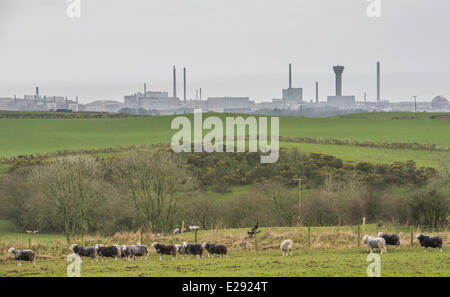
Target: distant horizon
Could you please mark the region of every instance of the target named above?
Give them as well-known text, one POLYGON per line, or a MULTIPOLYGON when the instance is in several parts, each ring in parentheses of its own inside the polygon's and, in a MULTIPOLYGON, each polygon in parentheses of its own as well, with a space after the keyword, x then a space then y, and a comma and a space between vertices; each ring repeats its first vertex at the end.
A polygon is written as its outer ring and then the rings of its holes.
POLYGON ((39 85, 42 95, 78 97, 81 104, 99 100, 123 101, 124 97, 143 90, 143 84, 147 82, 147 90, 164 91, 172 95, 172 65, 177 67, 178 97, 182 98, 183 67, 187 68, 188 99, 195 99, 195 89, 202 88, 203 98, 225 96, 245 96, 256 102, 269 102, 274 98, 281 98, 282 89, 288 87, 288 64, 293 63, 293 87, 303 87, 304 102, 315 98, 315 82, 319 81, 319 99, 324 102, 327 96, 334 95, 334 65, 344 65, 343 82, 343 95, 354 95, 357 101, 362 101, 366 91, 368 103, 376 100, 376 62, 381 61, 381 99, 393 102, 411 102, 416 95, 419 102, 428 102, 440 95, 450 99, 450 40, 444 37, 448 34, 448 14, 450 2, 446 0, 436 0, 431 3, 421 0, 382 1, 382 13, 380 18, 369 18, 366 14, 367 0, 328 0, 306 1, 278 0, 160 0, 106 0, 88 1, 82 0, 81 18, 69 18, 66 14, 68 2, 59 0, 42 0, 38 2, 22 0, 1 0, 0 8, 0 97, 34 95, 34 87, 39 85))

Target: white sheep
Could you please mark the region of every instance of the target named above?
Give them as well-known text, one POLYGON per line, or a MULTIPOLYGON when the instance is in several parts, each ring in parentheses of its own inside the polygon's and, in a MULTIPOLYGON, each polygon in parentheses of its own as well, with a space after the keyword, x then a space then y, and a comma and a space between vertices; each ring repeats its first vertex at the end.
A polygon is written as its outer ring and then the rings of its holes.
POLYGON ((282 252, 282 256, 288 256, 290 251, 291 257, 292 255, 293 247, 293 243, 290 239, 286 239, 288 240, 284 240, 280 245, 280 248, 282 252))
POLYGON ((373 249, 378 248, 381 250, 381 253, 386 253, 387 251, 385 239, 381 237, 374 237, 366 235, 365 234, 362 238, 362 244, 367 244, 370 253, 373 253, 373 249))

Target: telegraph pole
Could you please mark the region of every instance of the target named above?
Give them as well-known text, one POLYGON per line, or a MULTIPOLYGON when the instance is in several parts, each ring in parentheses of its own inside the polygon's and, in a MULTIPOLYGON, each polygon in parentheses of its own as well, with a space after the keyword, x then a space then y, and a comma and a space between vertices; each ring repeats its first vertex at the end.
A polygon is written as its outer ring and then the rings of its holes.
POLYGON ((300 226, 302 225, 301 220, 301 182, 307 179, 297 178, 292 179, 298 181, 298 221, 300 226))

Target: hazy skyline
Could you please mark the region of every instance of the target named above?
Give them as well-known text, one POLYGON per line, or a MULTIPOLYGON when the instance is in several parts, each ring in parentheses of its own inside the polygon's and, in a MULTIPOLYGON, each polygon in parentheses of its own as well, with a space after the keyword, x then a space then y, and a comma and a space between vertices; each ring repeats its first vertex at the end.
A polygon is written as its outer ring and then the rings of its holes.
POLYGON ((334 80, 333 65, 344 65, 343 93, 361 100, 365 91, 370 102, 376 98, 376 61, 381 61, 382 79, 381 97, 392 101, 409 100, 415 94, 421 102, 430 100, 437 95, 450 96, 450 17, 450 0, 382 0, 382 17, 368 18, 365 11, 369 3, 365 0, 152 0, 81 0, 81 18, 71 19, 66 14, 67 0, 0 0, 0 97, 34 93, 34 86, 40 86, 42 94, 55 95, 79 96, 82 103, 93 100, 123 100, 123 96, 142 90, 144 81, 153 90, 172 92, 172 66, 176 64, 178 72, 178 96, 182 96, 182 67, 188 67, 188 98, 195 98, 195 89, 202 87, 204 96, 247 96, 259 102, 281 97, 281 89, 288 87, 288 64, 293 63, 293 87, 303 87, 305 100, 313 99, 315 92, 315 81, 319 81, 321 101, 334 93, 334 80))

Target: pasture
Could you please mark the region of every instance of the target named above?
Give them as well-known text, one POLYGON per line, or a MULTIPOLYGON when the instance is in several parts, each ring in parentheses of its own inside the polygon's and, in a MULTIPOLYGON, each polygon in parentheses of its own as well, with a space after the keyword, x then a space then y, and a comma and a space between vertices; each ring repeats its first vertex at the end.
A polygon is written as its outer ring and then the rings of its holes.
MULTIPOLYGON (((137 260, 133 261, 121 260, 115 261, 111 259, 105 262, 92 262, 86 259, 81 263, 81 277, 103 276, 110 277, 118 276, 143 277, 243 277, 251 276, 256 277, 304 277, 308 276, 313 277, 363 277, 367 276, 366 271, 368 265, 367 258, 367 252, 363 249, 337 250, 322 251, 318 250, 297 250, 292 257, 282 257, 280 251, 242 252, 232 252, 229 257, 222 258, 184 259, 179 258, 173 261, 168 256, 161 261, 153 252, 148 260, 137 260)), ((430 277, 450 277, 450 252, 444 249, 442 253, 435 250, 425 253, 421 248, 415 248, 389 249, 388 253, 381 255, 381 277, 425 276, 430 277)), ((38 260, 34 269, 29 263, 24 263, 18 268, 12 260, 5 263, 0 264, 0 276, 14 277, 29 276, 65 277, 68 263, 65 258, 54 260, 38 260)))
MULTIPOLYGON (((236 276, 286 276, 290 277, 313 276, 365 276, 368 263, 366 246, 358 244, 357 226, 340 226, 338 227, 311 227, 311 241, 306 227, 283 227, 261 228, 262 232, 257 237, 257 250, 255 250, 255 240, 245 235, 249 228, 208 230, 198 232, 198 242, 204 241, 222 243, 229 247, 229 256, 222 258, 215 256, 213 260, 205 256, 203 259, 191 258, 171 260, 170 256, 164 256, 161 262, 150 242, 157 241, 163 243, 180 243, 184 241, 193 242, 195 237, 193 232, 174 235, 164 234, 155 239, 151 234, 144 234, 142 240, 149 248, 149 260, 111 260, 94 262, 85 258, 81 265, 81 276, 184 276, 198 277, 203 276, 231 277, 236 276), (294 256, 282 257, 278 244, 287 237, 294 241, 294 256)), ((63 235, 29 235, 18 232, 7 221, 0 221, 0 276, 66 276, 67 261, 66 257, 71 253, 63 235), (24 262, 21 267, 17 267, 11 255, 5 252, 10 245, 24 249, 28 248, 28 238, 31 238, 31 247, 38 254, 36 267, 24 262)), ((444 249, 442 253, 435 249, 430 249, 426 254, 416 240, 410 246, 410 229, 406 226, 387 226, 379 229, 375 224, 366 225, 363 232, 373 234, 380 230, 400 233, 402 247, 398 249, 389 245, 387 254, 381 255, 381 276, 450 276, 450 253, 447 247, 450 242, 450 234, 444 230, 436 233, 444 238, 444 249)), ((76 241, 88 245, 100 242, 105 244, 122 243, 133 243, 141 239, 139 233, 119 233, 109 237, 100 237, 92 235, 76 241)))
MULTIPOLYGON (((170 124, 174 116, 161 116, 157 117, 91 118, 67 118, 63 119, 41 118, 0 118, 0 157, 11 157, 21 155, 38 154, 50 154, 65 150, 74 151, 122 146, 159 143, 169 143, 175 131, 170 129, 170 124)), ((325 118, 280 117, 280 135, 286 137, 307 137, 315 139, 333 139, 390 143, 397 142, 428 144, 433 144, 442 149, 450 149, 450 125, 448 119, 438 114, 415 115, 411 114, 386 113, 373 115, 367 114, 349 115, 325 118)), ((447 156, 448 152, 435 152, 424 150, 406 150, 319 144, 283 142, 281 146, 294 146, 306 152, 321 152, 334 154, 346 161, 360 161, 379 162, 415 160, 419 166, 438 166, 443 158, 447 156)), ((236 114, 204 114, 203 118, 212 115, 224 118, 236 114)))

